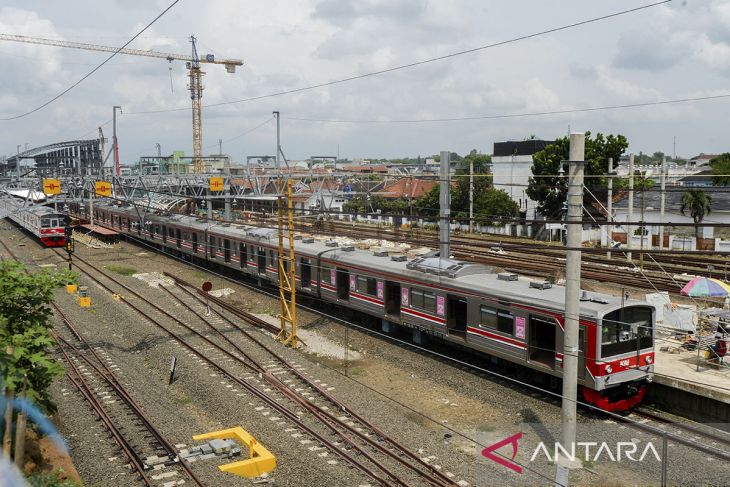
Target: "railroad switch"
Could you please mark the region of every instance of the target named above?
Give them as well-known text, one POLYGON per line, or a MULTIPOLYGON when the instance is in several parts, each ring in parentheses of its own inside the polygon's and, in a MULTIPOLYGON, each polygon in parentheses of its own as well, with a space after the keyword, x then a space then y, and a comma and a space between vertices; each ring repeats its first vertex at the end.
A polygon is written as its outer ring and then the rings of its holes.
POLYGON ((204 449, 209 448, 214 454, 218 451, 225 454, 225 447, 227 444, 230 449, 230 441, 221 441, 219 440, 235 439, 249 448, 249 458, 241 461, 220 465, 219 468, 221 471, 248 478, 254 478, 273 471, 276 467, 276 457, 262 445, 250 434, 240 426, 229 429, 193 436, 193 440, 213 440, 199 448, 204 449))

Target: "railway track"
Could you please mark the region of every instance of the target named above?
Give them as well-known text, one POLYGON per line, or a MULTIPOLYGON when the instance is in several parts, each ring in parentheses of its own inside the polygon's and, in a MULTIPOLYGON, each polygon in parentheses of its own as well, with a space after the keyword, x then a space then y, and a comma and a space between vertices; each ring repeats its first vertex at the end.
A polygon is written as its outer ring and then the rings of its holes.
MULTIPOLYGON (((118 379, 114 372, 80 333, 75 325, 54 301, 52 307, 67 329, 71 336, 65 339, 56 328, 51 333, 57 345, 58 354, 66 365, 66 376, 77 389, 122 452, 127 458, 130 469, 136 473, 137 479, 147 486, 156 487, 167 485, 174 480, 185 480, 172 478, 181 473, 196 486, 201 487, 205 486, 186 461, 178 459, 175 448, 156 427, 141 407, 118 379)), ((0 241, 0 245, 11 258, 20 262, 18 258, 4 242, 0 241)))
MULTIPOLYGON (((189 289, 189 285, 180 283, 174 289, 165 291, 179 304, 176 310, 168 310, 77 256, 76 261, 77 268, 110 293, 121 295, 121 300, 163 331, 188 351, 212 367, 231 384, 247 392, 297 429, 316 448, 326 448, 378 485, 423 485, 446 486, 455 485, 455 481, 445 473, 423 461, 420 457, 376 427, 332 396, 322 385, 317 383, 236 324, 224 311, 205 316, 205 307, 189 289), (252 343, 245 350, 229 339, 224 330, 244 335, 252 343), (181 308, 185 309, 185 320, 178 318, 181 308), (257 356, 250 350, 253 346, 258 347, 257 356), (134 300, 125 299, 123 295, 134 296, 134 300), (270 362, 263 362, 267 354, 270 362)), ((233 314, 239 319, 242 311, 233 314)))

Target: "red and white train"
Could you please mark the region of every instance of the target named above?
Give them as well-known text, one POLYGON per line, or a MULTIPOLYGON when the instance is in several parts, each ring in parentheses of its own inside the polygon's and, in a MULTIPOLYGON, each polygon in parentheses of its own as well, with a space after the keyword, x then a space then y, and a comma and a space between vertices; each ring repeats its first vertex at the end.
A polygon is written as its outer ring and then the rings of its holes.
MULTIPOLYGON (((484 265, 433 256, 415 259, 341 246, 333 242, 297 237, 295 247, 297 292, 368 315, 387 332, 399 327, 412 329, 416 339, 424 334, 489 355, 496 361, 517 365, 517 371, 558 381, 562 378, 565 287, 535 282, 507 273, 496 274, 484 265)), ((600 293, 584 293, 580 306, 578 379, 584 400, 607 411, 626 411, 641 402, 653 374, 655 309, 645 302, 622 299, 600 293)), ((278 281, 278 239, 276 230, 211 221, 180 215, 166 216, 147 214, 142 221, 136 209, 100 203, 94 207, 96 222, 164 249, 210 265, 222 266, 243 275, 274 283, 278 281)), ((72 204, 72 210, 85 217, 88 209, 72 204)))
POLYGON ((66 241, 65 232, 67 218, 64 214, 57 212, 49 207, 40 205, 24 206, 22 201, 12 197, 0 197, 0 213, 13 221, 38 238, 42 244, 48 247, 60 247, 65 246, 66 241))

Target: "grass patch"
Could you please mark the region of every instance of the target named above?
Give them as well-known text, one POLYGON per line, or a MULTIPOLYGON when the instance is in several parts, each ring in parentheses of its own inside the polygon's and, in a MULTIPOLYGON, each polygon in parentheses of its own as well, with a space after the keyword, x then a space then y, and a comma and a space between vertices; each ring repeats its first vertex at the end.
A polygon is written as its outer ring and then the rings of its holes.
POLYGON ((192 400, 189 396, 185 395, 183 395, 181 396, 176 398, 176 400, 179 404, 184 405, 190 404, 192 401, 192 400))
POLYGON ((126 276, 130 276, 138 272, 135 268, 118 265, 111 264, 104 267, 113 272, 126 276))

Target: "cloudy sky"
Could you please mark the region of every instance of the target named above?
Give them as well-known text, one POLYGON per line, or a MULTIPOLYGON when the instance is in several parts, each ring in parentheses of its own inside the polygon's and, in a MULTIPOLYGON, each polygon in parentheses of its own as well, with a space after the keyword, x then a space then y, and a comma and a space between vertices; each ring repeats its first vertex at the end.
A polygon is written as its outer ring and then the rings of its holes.
MULTIPOLYGON (((433 154, 445 149, 464 154, 473 148, 490 154, 495 141, 522 139, 531 135, 551 139, 573 130, 626 134, 633 152, 672 151, 673 135, 677 138, 677 155, 727 151, 730 99, 574 114, 440 123, 329 123, 293 120, 297 118, 336 120, 408 120, 526 113, 646 102, 730 93, 730 0, 676 0, 668 4, 592 24, 409 69, 294 94, 203 109, 205 153, 218 153, 218 139, 223 139, 223 151, 241 162, 246 156, 275 153, 275 125, 269 120, 274 109, 282 113, 282 147, 289 160, 338 153, 343 157, 395 157, 433 154)), ((245 66, 232 76, 221 66, 206 66, 204 105, 243 99, 366 73, 508 39, 650 3, 634 0, 308 0, 212 0, 204 2, 182 0, 129 47, 188 54, 188 35, 198 36, 200 52, 245 60, 245 66)), ((154 153, 158 142, 165 154, 177 149, 192 153, 191 120, 184 63, 154 59, 119 55, 67 95, 41 111, 12 122, 0 122, 0 154, 13 154, 18 144, 40 145, 65 140, 95 137, 100 124, 110 136, 112 105, 122 105, 124 113, 118 120, 121 159, 126 163, 154 153), (177 108, 185 110, 156 113, 137 113, 177 108)), ((0 5, 0 32, 116 46, 121 45, 164 9, 172 0, 63 1, 3 0, 0 5)), ((93 69, 108 54, 0 41, 2 72, 0 118, 18 114, 43 103, 93 69)))

